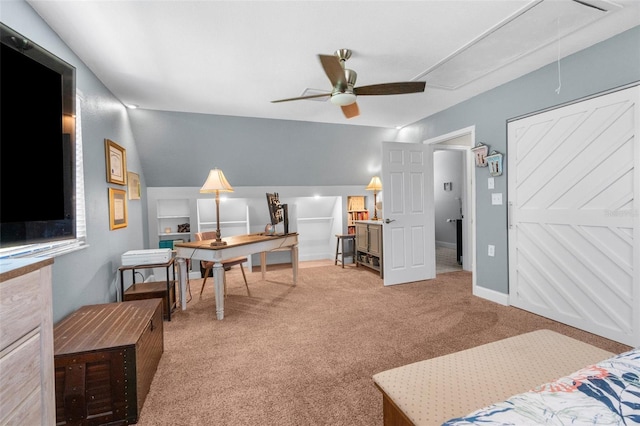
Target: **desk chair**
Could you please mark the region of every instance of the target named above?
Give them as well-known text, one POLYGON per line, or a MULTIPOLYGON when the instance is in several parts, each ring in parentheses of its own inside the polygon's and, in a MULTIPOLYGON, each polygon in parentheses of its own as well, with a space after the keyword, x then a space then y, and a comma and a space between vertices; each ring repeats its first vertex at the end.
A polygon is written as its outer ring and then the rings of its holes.
MULTIPOLYGON (((247 257, 241 257, 243 256, 227 259, 221 261, 224 271, 223 277, 225 293, 226 297, 226 271, 230 269, 232 266, 239 265, 243 276, 248 295, 250 295, 248 284, 244 270, 243 263, 248 261, 247 257)), ((201 297, 207 280, 215 263, 211 261, 201 261, 201 266, 205 271, 200 296, 201 297)), ((216 234, 215 230, 210 232, 203 232, 195 233, 195 237, 196 241, 202 241, 216 238, 216 234)))

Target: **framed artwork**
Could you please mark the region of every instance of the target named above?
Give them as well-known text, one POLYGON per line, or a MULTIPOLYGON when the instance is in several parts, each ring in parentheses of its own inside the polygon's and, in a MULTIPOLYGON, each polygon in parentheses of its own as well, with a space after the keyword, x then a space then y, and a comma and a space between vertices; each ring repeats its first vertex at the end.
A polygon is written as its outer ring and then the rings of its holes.
POLYGON ((498 176, 502 175, 503 171, 503 155, 496 151, 492 151, 490 155, 485 158, 487 162, 489 167, 489 171, 491 176, 498 176))
POLYGON ((486 167, 487 165, 486 158, 488 150, 488 146, 484 144, 480 143, 475 147, 470 150, 475 154, 475 161, 476 167, 486 167))
POLYGON ((133 172, 127 172, 127 176, 128 196, 129 200, 140 200, 141 196, 140 179, 138 174, 133 172))
POLYGON ((126 150, 114 142, 108 139, 105 139, 105 154, 106 160, 107 182, 122 185, 126 185, 126 150))
POLYGON ((121 189, 109 188, 109 206, 110 228, 112 230, 126 227, 127 225, 126 191, 121 189))

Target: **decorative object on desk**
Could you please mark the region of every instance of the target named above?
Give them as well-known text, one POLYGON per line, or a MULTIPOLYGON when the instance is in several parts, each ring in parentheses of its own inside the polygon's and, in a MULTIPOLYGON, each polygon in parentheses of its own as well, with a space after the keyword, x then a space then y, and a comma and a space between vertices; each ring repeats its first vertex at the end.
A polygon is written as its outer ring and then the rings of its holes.
POLYGON ((498 176, 502 175, 503 170, 502 161, 502 154, 494 150, 490 155, 485 158, 487 162, 489 167, 489 171, 491 176, 498 176))
POLYGON ((482 143, 478 143, 475 147, 470 150, 475 154, 475 159, 476 167, 486 167, 487 165, 486 158, 488 151, 488 146, 482 143))
POLYGON ((271 223, 275 228, 279 223, 284 222, 284 233, 286 236, 289 232, 288 205, 280 203, 279 197, 279 193, 266 193, 266 197, 271 221, 271 223))
POLYGON ((190 232, 190 225, 189 223, 185 223, 183 224, 178 224, 177 228, 177 232, 180 233, 186 233, 190 232))
POLYGON ((274 235, 276 232, 276 226, 270 223, 265 226, 265 235, 274 235))
POLYGON ((126 227, 127 225, 126 191, 109 187, 109 206, 110 228, 112 230, 126 227))
POLYGON ((371 220, 380 220, 377 216, 377 192, 382 190, 382 186, 380 178, 378 176, 374 176, 371 180, 367 187, 366 186, 365 190, 372 190, 374 193, 374 216, 371 220))
POLYGON ((226 242, 221 240, 219 204, 220 204, 219 192, 232 192, 234 191, 221 170, 217 168, 211 169, 204 184, 200 190, 201 193, 215 193, 216 195, 215 202, 216 200, 216 219, 217 223, 216 236, 216 240, 210 244, 214 246, 226 245, 226 242))
POLYGON ((106 162, 107 182, 122 185, 126 185, 126 150, 114 142, 108 139, 105 139, 105 152, 106 162))
POLYGON ((128 194, 129 200, 140 200, 141 196, 140 179, 138 174, 133 172, 127 172, 127 178, 128 194))

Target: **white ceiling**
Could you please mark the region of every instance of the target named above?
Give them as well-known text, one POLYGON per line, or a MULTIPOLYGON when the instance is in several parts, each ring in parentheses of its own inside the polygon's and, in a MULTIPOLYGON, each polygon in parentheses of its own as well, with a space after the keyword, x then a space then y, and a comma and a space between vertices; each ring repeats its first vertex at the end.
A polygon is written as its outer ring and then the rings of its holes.
POLYGON ((394 127, 409 124, 626 30, 640 24, 640 0, 583 0, 609 11, 603 12, 571 0, 302 1, 166 1, 27 0, 37 12, 110 90, 125 104, 135 104, 147 109, 386 127, 394 127), (350 48, 354 53, 346 65, 358 73, 356 86, 401 81, 427 81, 425 93, 382 96, 360 96, 358 100, 361 116, 346 120, 339 107, 328 102, 305 100, 273 104, 272 100, 301 96, 306 89, 330 91, 331 85, 320 64, 317 54, 331 54, 339 48, 350 48))

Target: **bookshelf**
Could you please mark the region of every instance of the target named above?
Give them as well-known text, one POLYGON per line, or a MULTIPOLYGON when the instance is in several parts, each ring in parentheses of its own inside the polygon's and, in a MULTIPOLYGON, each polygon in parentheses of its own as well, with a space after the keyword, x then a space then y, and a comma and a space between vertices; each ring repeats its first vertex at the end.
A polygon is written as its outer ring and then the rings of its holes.
POLYGON ((356 234, 355 221, 369 220, 369 213, 366 207, 366 196, 347 196, 347 224, 348 234, 356 234))

